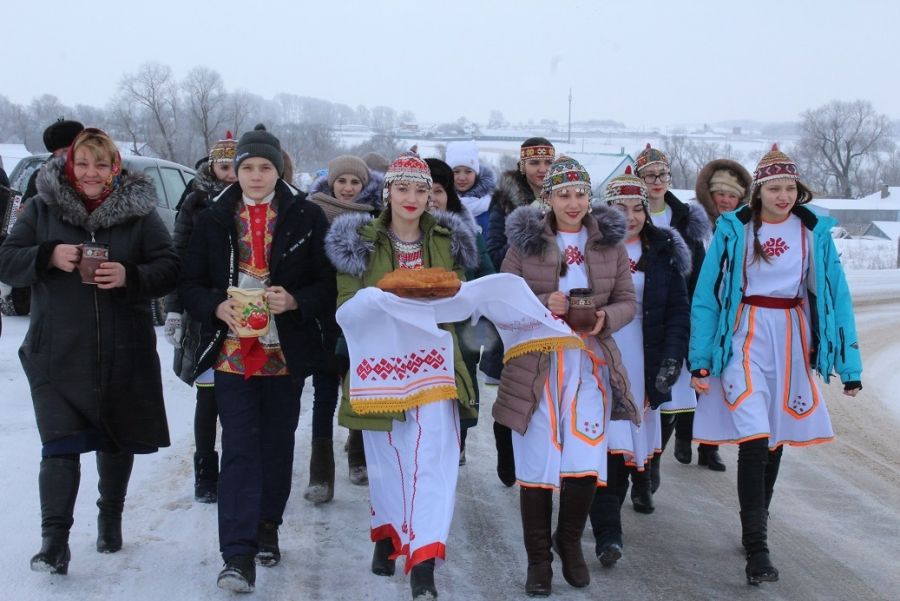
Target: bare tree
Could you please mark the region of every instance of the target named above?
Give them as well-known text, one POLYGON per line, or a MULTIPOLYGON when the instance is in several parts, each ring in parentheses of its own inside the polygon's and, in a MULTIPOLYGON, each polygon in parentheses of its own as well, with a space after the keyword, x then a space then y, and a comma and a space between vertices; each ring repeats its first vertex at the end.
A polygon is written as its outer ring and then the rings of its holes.
POLYGON ((147 141, 150 145, 157 146, 163 158, 174 161, 178 160, 175 149, 175 133, 177 129, 178 106, 177 89, 171 69, 167 66, 156 63, 146 63, 140 67, 137 73, 125 75, 120 84, 120 88, 128 97, 147 111, 159 134, 159 142, 147 141))
POLYGON ((61 117, 72 118, 72 109, 62 104, 55 95, 45 94, 33 99, 29 105, 27 111, 25 127, 23 142, 30 152, 44 152, 45 148, 43 144, 43 132, 46 127, 61 117))
POLYGON ((244 90, 238 90, 238 91, 228 94, 225 101, 225 109, 229 126, 236 138, 241 132, 252 127, 250 120, 250 115, 255 112, 257 97, 244 90))
POLYGON ((802 115, 803 121, 801 125, 802 138, 798 146, 799 153, 798 160, 802 157, 804 172, 820 180, 811 180, 812 184, 837 193, 846 198, 854 197, 854 192, 866 192, 853 185, 853 177, 863 163, 877 152, 891 149, 891 123, 886 115, 878 114, 870 102, 861 100, 851 102, 833 101, 821 107, 805 111, 802 115))
POLYGON ((663 136, 661 142, 662 147, 668 156, 672 178, 670 186, 677 189, 685 189, 692 188, 697 174, 696 170, 692 167, 692 163, 688 153, 688 143, 687 138, 683 135, 678 134, 670 136, 663 136))
POLYGON ((204 67, 194 67, 186 76, 182 85, 185 92, 190 110, 190 116, 194 131, 198 134, 202 141, 202 149, 209 149, 213 141, 223 137, 222 126, 226 119, 226 113, 223 106, 223 102, 225 95, 225 88, 221 77, 217 71, 204 67))
POLYGON ((371 127, 375 130, 381 132, 389 132, 394 129, 396 121, 396 113, 394 109, 386 106, 375 106, 371 112, 371 127))
POLYGON ((138 107, 127 93, 121 92, 108 105, 107 110, 112 126, 111 134, 123 141, 127 141, 131 143, 130 153, 135 154, 140 154, 138 143, 143 141, 143 129, 138 107))
POLYGON ((502 112, 496 109, 490 111, 489 115, 488 124, 488 128, 501 128, 505 126, 506 122, 502 112))

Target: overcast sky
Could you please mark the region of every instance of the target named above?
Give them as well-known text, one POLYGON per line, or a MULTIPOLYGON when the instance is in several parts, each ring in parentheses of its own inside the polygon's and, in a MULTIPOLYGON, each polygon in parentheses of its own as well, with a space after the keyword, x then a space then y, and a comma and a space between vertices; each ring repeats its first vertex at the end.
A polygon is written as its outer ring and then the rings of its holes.
POLYGON ((548 118, 565 121, 569 86, 574 91, 573 119, 615 119, 634 127, 740 119, 774 121, 798 119, 798 113, 833 100, 869 99, 878 111, 900 119, 900 3, 895 0, 746 0, 612 1, 457 0, 401 2, 393 0, 329 1, 151 1, 115 3, 95 0, 64 2, 9 0, 4 9, 1 94, 23 105, 42 93, 54 94, 65 104, 104 105, 115 92, 122 75, 151 60, 171 66, 180 79, 193 66, 207 66, 221 73, 228 90, 242 89, 270 98, 281 91, 370 107, 381 104, 413 111, 420 122, 454 120, 461 115, 483 123, 492 109, 499 109, 509 121, 548 118))

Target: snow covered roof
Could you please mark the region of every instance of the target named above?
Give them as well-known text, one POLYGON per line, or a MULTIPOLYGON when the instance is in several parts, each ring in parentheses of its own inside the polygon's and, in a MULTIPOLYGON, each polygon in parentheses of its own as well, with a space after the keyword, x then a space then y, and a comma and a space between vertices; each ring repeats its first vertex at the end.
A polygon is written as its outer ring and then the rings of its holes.
POLYGON ((871 230, 876 227, 881 233, 895 244, 896 244, 900 235, 900 222, 888 221, 874 221, 866 232, 869 235, 878 235, 871 230))
POLYGON ((835 210, 889 210, 900 211, 900 187, 888 187, 889 194, 886 198, 882 198, 880 191, 858 199, 813 199, 810 204, 830 211, 835 210))

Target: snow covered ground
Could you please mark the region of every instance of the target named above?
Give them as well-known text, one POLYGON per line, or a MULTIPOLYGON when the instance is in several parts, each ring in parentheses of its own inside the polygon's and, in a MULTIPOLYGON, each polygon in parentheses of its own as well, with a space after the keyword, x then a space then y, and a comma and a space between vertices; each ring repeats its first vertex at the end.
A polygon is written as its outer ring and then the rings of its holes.
MULTIPOLYGON (((722 448, 729 471, 723 474, 675 463, 668 452, 663 461, 663 486, 656 496, 657 512, 649 516, 635 514, 627 501, 622 513, 627 537, 625 556, 616 568, 604 571, 592 557, 593 541, 589 531, 583 537, 593 581, 588 589, 574 590, 564 582, 555 561, 554 597, 568 599, 628 598, 653 599, 895 599, 900 583, 896 557, 900 557, 900 464, 896 452, 900 415, 895 393, 899 385, 900 270, 850 272, 849 277, 858 304, 861 345, 867 362, 861 398, 845 399, 836 384, 825 389, 838 437, 836 443, 805 449, 790 449, 785 455, 770 522, 773 559, 782 571, 781 582, 756 589, 744 584, 734 479, 736 454, 733 448, 722 448)), ((216 508, 192 501, 192 392, 164 368, 164 383, 173 446, 136 461, 124 517, 125 548, 115 555, 100 555, 93 549, 96 533, 96 473, 91 455, 83 456, 83 474, 71 540, 73 558, 68 577, 31 573, 27 562, 40 545, 37 477, 40 449, 27 384, 15 353, 27 328, 27 317, 4 317, 0 356, 3 419, 0 423, 0 532, 6 542, 0 551, 0 573, 6 578, 0 598, 18 601, 104 599, 135 601, 221 600, 233 597, 215 588, 215 578, 221 564, 217 551, 216 508)), ((310 440, 311 389, 306 387, 297 439, 294 488, 281 532, 284 560, 279 567, 259 570, 255 600, 408 600, 408 578, 400 572, 392 578, 378 578, 369 572, 367 489, 350 485, 342 448, 347 432, 336 427, 337 495, 332 503, 315 508, 303 500, 310 440)), ((448 546, 448 562, 435 574, 441 600, 522 599, 525 565, 518 508, 518 491, 504 488, 495 477, 490 410, 496 388, 484 387, 482 423, 469 433, 468 464, 461 468, 455 517, 448 546)), ((172 352, 159 330, 159 350, 164 366, 170 365, 172 352)))

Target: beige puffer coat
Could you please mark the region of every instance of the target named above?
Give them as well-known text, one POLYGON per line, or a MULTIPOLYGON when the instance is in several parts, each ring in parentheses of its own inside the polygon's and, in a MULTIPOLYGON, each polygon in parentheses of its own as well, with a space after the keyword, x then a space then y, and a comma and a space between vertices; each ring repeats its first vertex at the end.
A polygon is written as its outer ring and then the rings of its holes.
MULTIPOLYGON (((605 325, 597 337, 610 369, 613 419, 627 419, 640 424, 640 413, 631 394, 627 373, 620 354, 611 334, 630 322, 636 311, 636 298, 626 249, 622 243, 626 230, 625 220, 619 211, 602 205, 584 217, 583 224, 589 229, 585 255, 588 274, 594 293, 595 306, 606 311, 605 325)), ((510 246, 500 270, 521 276, 542 303, 546 305, 549 294, 559 290, 559 278, 566 266, 557 245, 555 235, 555 220, 551 212, 545 218, 538 208, 522 207, 510 214, 505 227, 510 246)), ((541 396, 549 370, 549 355, 545 353, 531 353, 510 360, 504 368, 500 385, 492 413, 495 420, 523 435, 541 396)))

